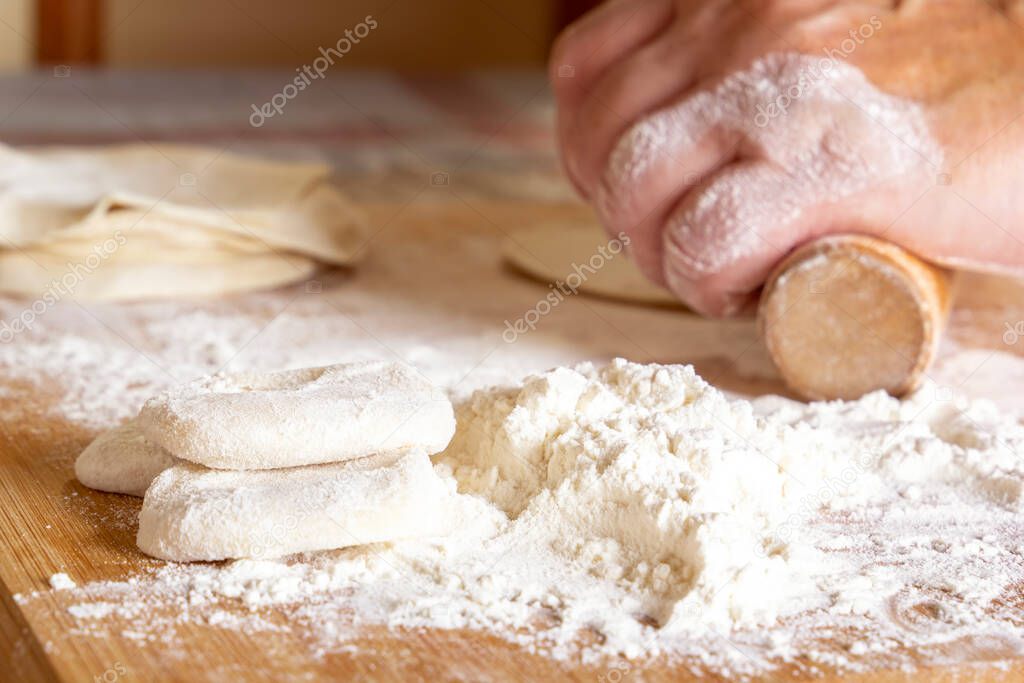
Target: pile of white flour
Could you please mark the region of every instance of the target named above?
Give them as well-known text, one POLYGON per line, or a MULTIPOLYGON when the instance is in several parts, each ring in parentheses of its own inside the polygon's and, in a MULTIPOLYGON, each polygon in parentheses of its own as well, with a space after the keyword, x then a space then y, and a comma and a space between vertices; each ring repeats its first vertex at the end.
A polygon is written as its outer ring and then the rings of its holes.
POLYGON ((1016 453, 1024 446, 1024 427, 984 402, 966 402, 926 388, 904 403, 878 393, 853 403, 799 405, 782 399, 730 400, 687 367, 615 362, 601 367, 586 364, 531 376, 515 387, 478 391, 458 408, 456 438, 436 460, 438 471, 464 495, 462 522, 450 538, 317 554, 280 561, 238 561, 221 566, 168 564, 145 578, 80 586, 71 613, 82 620, 114 614, 130 621, 130 632, 165 637, 169 626, 154 617, 153 601, 173 606, 178 618, 238 626, 232 602, 254 611, 246 628, 262 628, 257 609, 278 604, 314 632, 319 653, 336 650, 358 636, 360 625, 483 629, 551 656, 599 661, 611 656, 697 658, 703 666, 736 674, 757 671, 800 654, 812 664, 856 668, 858 655, 895 656, 901 646, 929 647, 980 634, 1016 650, 1024 647, 1024 629, 1001 600, 1022 574, 1019 523, 1024 470, 1016 453), (813 650, 813 628, 828 623, 865 631, 841 653, 813 650), (735 646, 711 648, 708 640, 724 636, 735 646))

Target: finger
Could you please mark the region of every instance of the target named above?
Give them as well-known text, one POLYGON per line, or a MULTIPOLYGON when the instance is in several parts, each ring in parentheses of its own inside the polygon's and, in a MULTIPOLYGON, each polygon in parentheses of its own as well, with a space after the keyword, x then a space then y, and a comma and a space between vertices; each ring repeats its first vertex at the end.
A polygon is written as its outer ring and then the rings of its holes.
POLYGON ((653 38, 670 25, 673 15, 673 4, 671 0, 613 0, 600 6, 566 29, 558 38, 553 46, 549 65, 552 86, 561 106, 575 102, 589 87, 594 78, 629 53, 653 38))
POLYGON ((612 146, 630 125, 685 93, 693 84, 696 67, 702 51, 695 44, 685 45, 674 35, 663 35, 633 55, 609 69, 584 97, 573 120, 564 119, 562 132, 567 166, 588 197, 592 195, 607 163, 612 146))
POLYGON ((721 125, 710 92, 701 91, 686 98, 678 104, 660 111, 633 125, 615 144, 596 191, 595 205, 605 225, 614 233, 623 232, 631 238, 631 252, 641 270, 656 283, 665 284, 663 268, 661 227, 676 204, 704 179, 736 158, 742 141, 740 134, 721 125))
MULTIPOLYGON (((567 124, 575 118, 582 96, 605 70, 654 38, 672 23, 673 5, 670 0, 616 0, 602 6, 569 28, 558 40, 552 51, 549 67, 551 84, 558 104, 558 131, 564 131, 567 124)), ((566 163, 563 157, 566 173, 582 193, 582 188, 575 178, 575 170, 566 163)))
POLYGON ((663 268, 666 285, 685 302, 701 313, 714 316, 731 315, 743 307, 760 286, 776 263, 789 251, 815 234, 829 230, 830 226, 813 224, 817 213, 813 199, 787 169, 759 160, 733 164, 717 174, 712 181, 694 191, 670 215, 663 228, 663 268))

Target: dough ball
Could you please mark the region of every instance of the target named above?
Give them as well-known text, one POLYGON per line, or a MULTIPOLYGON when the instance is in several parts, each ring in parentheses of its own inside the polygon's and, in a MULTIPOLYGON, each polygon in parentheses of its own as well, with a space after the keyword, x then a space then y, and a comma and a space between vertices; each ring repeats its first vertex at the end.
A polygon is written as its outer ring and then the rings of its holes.
POLYGON ((83 485, 97 490, 142 497, 155 477, 179 461, 162 448, 147 440, 139 430, 135 420, 131 420, 100 435, 85 448, 75 462, 75 475, 83 485))
POLYGON ((215 471, 189 463, 178 464, 159 475, 146 493, 139 520, 137 547, 151 556, 172 561, 208 561, 235 558, 270 558, 295 553, 444 534, 450 530, 451 493, 434 471, 428 455, 421 450, 404 454, 377 455, 341 463, 262 471, 215 471))
POLYGON ((174 388, 147 401, 139 415, 140 428, 147 438, 180 458, 212 468, 240 470, 268 469, 344 461, 373 454, 418 449, 432 454, 443 450, 454 434, 455 422, 452 406, 445 393, 408 364, 375 361, 269 373, 216 374, 174 388))

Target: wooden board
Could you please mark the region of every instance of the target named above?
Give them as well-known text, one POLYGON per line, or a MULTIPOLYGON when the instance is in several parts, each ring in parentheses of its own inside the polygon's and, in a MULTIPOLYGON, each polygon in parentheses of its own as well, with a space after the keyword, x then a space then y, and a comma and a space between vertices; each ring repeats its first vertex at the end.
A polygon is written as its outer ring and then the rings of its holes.
MULTIPOLYGON (((80 582, 119 579, 158 564, 135 549, 132 521, 140 503, 135 499, 87 490, 74 480, 71 463, 92 435, 72 424, 45 415, 58 392, 8 381, 0 406, 0 485, 5 494, 0 511, 0 664, 0 679, 25 681, 162 680, 172 681, 273 680, 438 681, 566 680, 581 681, 671 681, 693 679, 691 668, 660 663, 629 664, 612 661, 596 667, 554 662, 487 635, 464 631, 410 631, 398 633, 369 628, 351 651, 312 658, 310 638, 282 611, 266 610, 266 619, 295 628, 281 632, 248 634, 190 623, 180 624, 186 647, 119 636, 116 619, 105 620, 111 637, 89 636, 68 612, 68 598, 57 590, 26 602, 14 600, 14 595, 48 590, 47 577, 64 570, 80 582)), ((1024 663, 999 650, 985 650, 960 644, 947 653, 959 663, 911 672, 884 669, 845 678, 825 671, 822 680, 876 681, 1012 681, 1024 679, 1024 663)), ((976 345, 999 348, 1000 322, 1017 314, 1002 306, 988 318, 983 303, 954 325, 953 334, 976 345)), ((420 224, 426 233, 441 220, 450 230, 474 219, 465 210, 450 206, 421 211, 402 219, 420 224)), ((729 368, 709 361, 701 369, 708 377, 730 388, 759 393, 778 389, 778 384, 751 382, 735 376, 729 368)), ((808 676, 792 665, 766 676, 766 680, 794 680, 808 676)), ((838 647, 822 637, 820 648, 838 647)), ((505 209, 493 207, 492 216, 505 209)))

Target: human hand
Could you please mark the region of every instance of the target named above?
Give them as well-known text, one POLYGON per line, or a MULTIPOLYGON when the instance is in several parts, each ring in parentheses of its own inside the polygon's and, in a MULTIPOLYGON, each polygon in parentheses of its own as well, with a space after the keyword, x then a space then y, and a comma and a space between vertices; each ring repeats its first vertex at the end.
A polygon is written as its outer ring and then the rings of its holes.
POLYGON ((748 304, 774 265, 794 247, 824 233, 858 232, 882 236, 933 261, 959 267, 1024 272, 1024 230, 1017 224, 1024 208, 1024 196, 1015 185, 1024 170, 1024 13, 1019 2, 905 0, 901 3, 810 0, 612 0, 569 28, 552 51, 551 74, 559 109, 559 132, 565 168, 584 197, 592 201, 611 233, 628 233, 634 258, 645 273, 699 311, 713 315, 733 314, 748 304))

